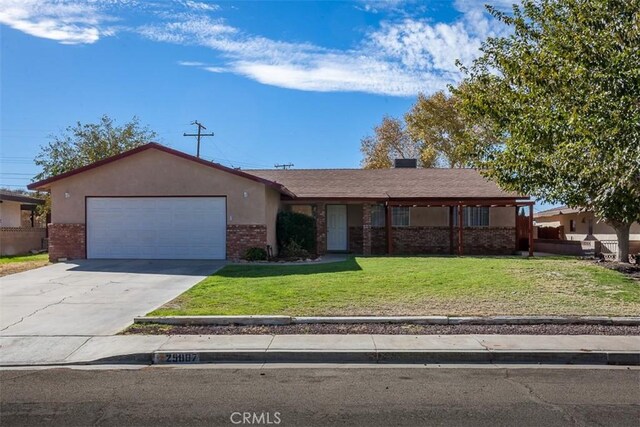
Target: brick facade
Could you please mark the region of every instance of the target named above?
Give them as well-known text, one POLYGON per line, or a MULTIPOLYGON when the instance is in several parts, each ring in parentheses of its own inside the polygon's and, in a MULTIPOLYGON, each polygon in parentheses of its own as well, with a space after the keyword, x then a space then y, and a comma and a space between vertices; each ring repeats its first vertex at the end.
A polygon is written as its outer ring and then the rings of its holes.
POLYGON ((61 258, 74 259, 86 259, 85 240, 85 224, 52 224, 48 224, 49 230, 49 257, 50 261, 54 262, 61 258))
POLYGON ((371 204, 363 204, 362 209, 362 253, 365 255, 371 255, 372 251, 372 244, 371 221, 371 204))
POLYGON ((439 227, 421 226, 419 227, 393 227, 392 234, 393 253, 398 255, 403 254, 450 254, 450 231, 449 227, 439 227))
POLYGON ((481 228, 465 227, 463 231, 463 248, 464 254, 493 255, 506 255, 513 254, 515 250, 515 227, 495 227, 481 228))
POLYGON ((262 248, 266 250, 267 242, 267 229, 266 225, 251 225, 227 224, 226 243, 227 259, 231 259, 235 260, 243 258, 247 249, 254 247, 262 248))
POLYGON ((315 210, 316 224, 316 252, 319 256, 326 253, 327 244, 326 240, 327 236, 326 223, 326 203, 318 203, 315 210))
MULTIPOLYGON (((393 227, 393 253, 399 255, 438 254, 451 254, 450 237, 450 227, 445 227, 415 226, 413 227, 393 227)), ((509 227, 472 228, 466 227, 464 231, 464 253, 477 255, 492 254, 512 254, 515 249, 515 228, 509 227)), ((384 227, 371 227, 371 254, 382 255, 386 254, 386 231, 384 227)), ((349 227, 349 250, 354 253, 363 254, 363 227, 349 227)), ((457 229, 454 229, 454 253, 457 248, 457 229)))

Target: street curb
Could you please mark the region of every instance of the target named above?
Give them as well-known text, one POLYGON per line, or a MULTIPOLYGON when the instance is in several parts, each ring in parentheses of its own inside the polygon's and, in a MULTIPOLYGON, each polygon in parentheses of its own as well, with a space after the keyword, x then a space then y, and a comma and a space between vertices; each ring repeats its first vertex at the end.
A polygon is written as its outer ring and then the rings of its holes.
POLYGON ((449 364, 472 363, 537 364, 584 364, 640 366, 640 354, 633 352, 583 351, 482 351, 472 350, 462 351, 440 350, 317 350, 217 350, 201 350, 199 351, 158 351, 153 353, 152 358, 153 364, 168 365, 208 363, 365 363, 388 364, 449 364), (176 362, 181 354, 184 361, 176 362))
POLYGON ((90 361, 35 363, 28 364, 18 363, 8 363, 0 364, 2 368, 32 367, 45 366, 54 367, 100 365, 148 365, 152 364, 172 366, 190 364, 225 363, 333 363, 356 364, 524 364, 608 365, 640 366, 640 353, 629 351, 524 350, 307 350, 293 349, 291 350, 164 350, 145 353, 124 354, 90 361))
POLYGON ((369 316, 298 317, 272 315, 254 315, 250 316, 162 316, 134 317, 134 324, 160 324, 178 326, 211 326, 250 325, 282 325, 305 324, 350 324, 381 323, 433 325, 539 325, 544 324, 577 325, 640 326, 640 317, 575 316, 493 316, 489 317, 469 316, 369 316))

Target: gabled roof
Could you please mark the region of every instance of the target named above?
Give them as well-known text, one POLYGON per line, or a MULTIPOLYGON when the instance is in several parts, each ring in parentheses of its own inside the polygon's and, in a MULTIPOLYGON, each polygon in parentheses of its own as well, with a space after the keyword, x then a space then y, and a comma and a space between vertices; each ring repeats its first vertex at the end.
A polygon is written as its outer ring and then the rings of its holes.
POLYGON ((529 197, 501 190, 495 183, 485 178, 475 169, 414 168, 394 168, 392 169, 339 169, 247 170, 246 172, 283 185, 294 193, 297 198, 314 198, 337 199, 344 198, 367 199, 423 199, 431 198, 448 199, 471 198, 512 199, 527 199, 529 197))
POLYGON ((202 159, 157 143, 152 142, 116 155, 112 156, 85 166, 28 185, 27 188, 34 190, 44 190, 48 189, 51 183, 82 173, 113 162, 150 149, 158 150, 209 167, 261 183, 275 189, 281 193, 290 196, 294 196, 291 192, 282 185, 260 177, 251 174, 202 159))
POLYGON ((307 169, 285 170, 237 170, 178 151, 156 143, 149 143, 125 152, 53 177, 30 184, 28 188, 34 190, 46 190, 55 182, 102 166, 150 149, 158 150, 203 165, 264 184, 291 198, 342 199, 364 199, 377 200, 400 199, 529 199, 527 196, 501 190, 496 184, 482 177, 478 171, 473 169, 403 168, 370 170, 364 169, 307 169))
POLYGON ((45 200, 27 195, 21 194, 16 192, 4 190, 0 190, 0 201, 6 200, 7 201, 12 201, 21 203, 26 204, 40 205, 45 203, 45 200))
POLYGON ((554 216, 559 215, 574 214, 584 212, 586 210, 577 208, 572 208, 565 206, 560 206, 562 207, 554 208, 538 212, 534 214, 534 218, 538 218, 554 216))

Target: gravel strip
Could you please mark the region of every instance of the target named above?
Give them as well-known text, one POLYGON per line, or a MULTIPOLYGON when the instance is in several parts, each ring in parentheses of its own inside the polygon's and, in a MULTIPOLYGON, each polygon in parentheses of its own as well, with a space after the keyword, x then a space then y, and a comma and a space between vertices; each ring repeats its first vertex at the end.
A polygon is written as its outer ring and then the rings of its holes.
POLYGON ((426 325, 404 324, 312 324, 269 326, 174 326, 154 324, 134 324, 122 333, 127 334, 174 335, 213 335, 276 334, 280 335, 297 334, 375 334, 398 335, 437 335, 470 334, 548 335, 640 335, 640 326, 571 325, 426 325))

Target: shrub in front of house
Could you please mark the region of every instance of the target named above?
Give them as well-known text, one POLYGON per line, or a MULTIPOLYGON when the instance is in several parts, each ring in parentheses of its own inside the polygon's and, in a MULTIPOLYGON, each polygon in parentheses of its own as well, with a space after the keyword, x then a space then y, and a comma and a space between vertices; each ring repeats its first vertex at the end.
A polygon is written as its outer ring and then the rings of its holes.
POLYGON ((253 247, 248 249, 247 249, 246 253, 245 251, 244 259, 248 261, 258 261, 267 260, 267 253, 265 249, 257 247, 253 247))
POLYGON ((291 241, 284 245, 280 250, 280 257, 287 259, 306 259, 310 257, 310 252, 300 246, 296 241, 291 241))
MULTIPOLYGON (((277 217, 276 229, 278 246, 282 256, 290 256, 285 254, 287 250, 291 253, 297 251, 298 247, 306 252, 306 257, 311 253, 315 253, 316 247, 316 223, 313 217, 301 213, 293 212, 280 212, 277 217), (296 245, 292 246, 293 242, 296 245)), ((297 255, 294 257, 300 257, 303 255, 297 255)))

